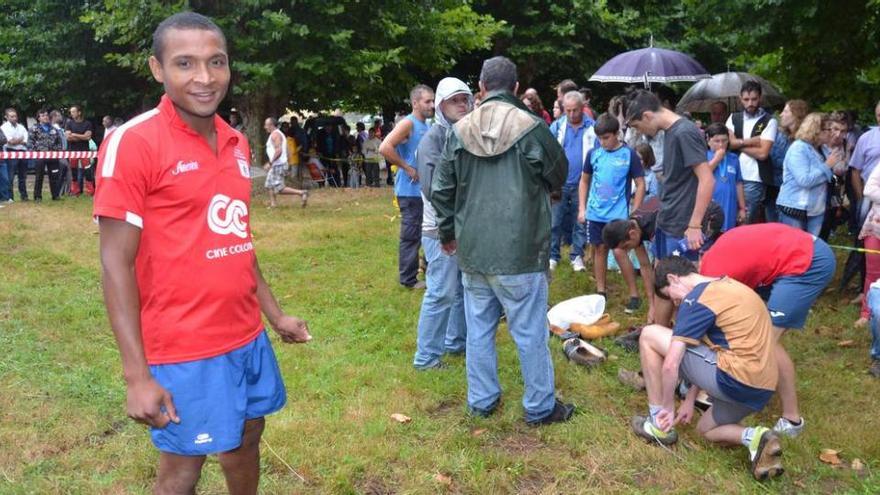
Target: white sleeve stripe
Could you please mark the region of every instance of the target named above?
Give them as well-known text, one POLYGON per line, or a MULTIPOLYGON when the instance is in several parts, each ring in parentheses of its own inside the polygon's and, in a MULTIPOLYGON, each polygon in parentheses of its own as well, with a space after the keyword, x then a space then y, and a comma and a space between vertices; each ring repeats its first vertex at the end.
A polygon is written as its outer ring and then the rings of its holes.
POLYGON ((138 215, 131 212, 126 212, 125 219, 126 222, 139 228, 143 229, 143 218, 138 215))
POLYGON ((112 177, 115 168, 118 148, 123 134, 129 129, 159 114, 157 107, 130 120, 112 132, 110 136, 107 150, 101 168, 101 177, 112 177))

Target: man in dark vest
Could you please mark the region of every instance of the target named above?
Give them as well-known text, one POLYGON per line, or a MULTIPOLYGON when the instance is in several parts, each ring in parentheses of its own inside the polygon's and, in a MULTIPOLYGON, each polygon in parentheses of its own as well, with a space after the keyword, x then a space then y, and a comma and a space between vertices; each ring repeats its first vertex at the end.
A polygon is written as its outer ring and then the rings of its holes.
POLYGON ((730 149, 738 153, 744 186, 747 211, 746 223, 755 223, 764 218, 771 221, 776 219, 763 216, 764 204, 774 205, 780 188, 774 184, 772 166, 768 155, 776 136, 778 124, 761 106, 762 96, 762 87, 757 81, 749 80, 742 85, 740 95, 743 111, 732 113, 725 124, 733 135, 730 140, 730 149))

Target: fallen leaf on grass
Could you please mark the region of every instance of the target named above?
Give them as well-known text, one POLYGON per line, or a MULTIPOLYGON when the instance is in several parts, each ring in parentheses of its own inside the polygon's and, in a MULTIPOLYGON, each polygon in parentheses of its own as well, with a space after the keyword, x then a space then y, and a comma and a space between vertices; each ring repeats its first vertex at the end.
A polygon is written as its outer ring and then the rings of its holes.
POLYGON ((612 361, 617 361, 619 359, 617 355, 610 355, 609 354, 608 359, 612 361))
POLYGON ((826 464, 830 464, 834 466, 841 464, 841 461, 839 457, 840 452, 832 449, 823 449, 819 455, 819 459, 826 464))
POLYGON ((839 341, 837 344, 838 347, 851 347, 855 344, 854 340, 842 340, 844 341, 839 341))
POLYGON ((434 477, 434 480, 439 483, 447 486, 451 486, 452 482, 452 478, 449 476, 445 475, 441 473, 437 473, 434 477))
POLYGON ((796 480, 792 483, 796 486, 803 489, 806 489, 806 484, 804 483, 800 480, 796 480))
POLYGON ((850 466, 852 470, 857 471, 862 471, 865 467, 863 462, 860 459, 856 458, 852 461, 850 466))
POLYGON ((483 428, 484 429, 476 429, 471 432, 472 436, 477 437, 485 433, 488 430, 483 428))
POLYGON ((392 419, 400 423, 408 423, 412 421, 412 418, 409 417, 405 415, 399 413, 395 413, 391 415, 392 419))

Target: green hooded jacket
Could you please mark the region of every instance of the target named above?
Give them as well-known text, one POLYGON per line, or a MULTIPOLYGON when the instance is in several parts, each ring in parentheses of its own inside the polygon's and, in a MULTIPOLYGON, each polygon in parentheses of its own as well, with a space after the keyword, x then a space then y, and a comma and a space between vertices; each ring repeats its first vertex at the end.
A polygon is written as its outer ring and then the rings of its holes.
POLYGON ((457 256, 461 271, 493 275, 530 273, 548 270, 551 222, 550 191, 559 190, 566 180, 568 165, 563 149, 550 133, 545 123, 532 113, 509 91, 492 92, 478 108, 455 124, 447 142, 442 159, 436 168, 432 182, 431 202, 436 210, 441 243, 457 240, 457 256))

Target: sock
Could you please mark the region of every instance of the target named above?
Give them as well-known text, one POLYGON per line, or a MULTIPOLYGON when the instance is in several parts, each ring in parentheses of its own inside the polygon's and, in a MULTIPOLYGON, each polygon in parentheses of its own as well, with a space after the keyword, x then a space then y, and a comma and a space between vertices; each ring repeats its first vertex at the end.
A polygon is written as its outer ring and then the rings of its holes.
POLYGON ((743 431, 741 435, 741 442, 746 448, 750 448, 751 443, 755 432, 755 428, 751 427, 746 427, 743 431))
POLYGON ((802 423, 804 418, 800 417, 799 418, 797 421, 792 421, 786 418, 787 421, 794 426, 800 426, 802 423))
POLYGON ((650 420, 654 426, 657 426, 656 416, 662 411, 662 407, 658 405, 655 405, 649 404, 649 414, 650 420))

